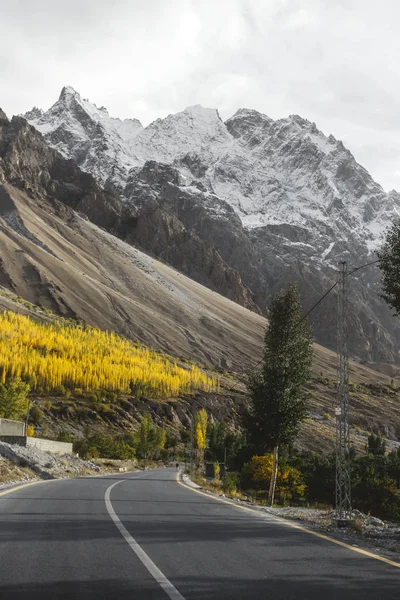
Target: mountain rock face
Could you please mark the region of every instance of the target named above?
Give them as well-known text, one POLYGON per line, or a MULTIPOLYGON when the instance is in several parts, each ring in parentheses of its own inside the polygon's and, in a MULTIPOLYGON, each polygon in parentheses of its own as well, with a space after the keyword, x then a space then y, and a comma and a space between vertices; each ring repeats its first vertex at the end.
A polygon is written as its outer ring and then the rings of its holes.
MULTIPOLYGON (((275 121, 257 111, 242 109, 224 123, 216 110, 195 106, 142 127, 138 121, 112 119, 104 108, 99 109, 70 88, 64 88, 58 101, 46 113, 36 109, 24 115, 50 145, 94 176, 113 196, 121 199, 119 227, 124 229, 123 210, 134 211, 135 218, 127 228, 132 240, 197 280, 248 306, 253 302, 266 313, 269 295, 294 280, 299 284, 305 309, 309 309, 337 278, 337 263, 345 259, 351 268, 374 260, 385 230, 400 213, 400 195, 394 191, 386 193, 338 140, 319 131, 315 124, 295 115, 275 121)), ((379 269, 371 266, 357 272, 350 280, 350 347, 352 354, 362 360, 377 362, 399 362, 400 327, 379 295, 379 269)), ((322 344, 335 348, 335 295, 331 294, 313 313, 316 338, 322 344)))
POLYGON ((62 217, 69 207, 88 217, 94 223, 106 229, 131 243, 140 244, 140 240, 150 237, 155 251, 160 255, 159 247, 163 248, 166 261, 175 251, 176 245, 171 243, 170 239, 179 239, 183 255, 174 262, 181 260, 181 271, 199 280, 212 290, 219 291, 229 298, 244 306, 257 311, 252 294, 241 281, 240 275, 227 265, 216 250, 206 244, 193 232, 186 229, 183 224, 161 209, 151 212, 151 218, 144 220, 138 208, 131 204, 124 202, 110 189, 104 190, 90 174, 82 171, 73 160, 66 159, 48 145, 41 135, 21 117, 13 117, 10 122, 4 113, 0 113, 0 184, 10 184, 22 190, 39 202, 50 202, 62 217))

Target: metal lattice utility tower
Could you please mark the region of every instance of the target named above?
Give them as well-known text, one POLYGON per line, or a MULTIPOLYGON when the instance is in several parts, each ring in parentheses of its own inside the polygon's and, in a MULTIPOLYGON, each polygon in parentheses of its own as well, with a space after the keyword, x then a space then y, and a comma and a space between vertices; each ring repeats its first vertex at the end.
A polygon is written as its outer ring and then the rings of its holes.
POLYGON ((351 474, 350 451, 349 406, 348 383, 348 328, 347 321, 348 299, 348 281, 347 264, 344 260, 340 265, 340 278, 338 286, 337 338, 338 377, 337 386, 336 425, 336 518, 338 526, 346 524, 351 517, 351 474))

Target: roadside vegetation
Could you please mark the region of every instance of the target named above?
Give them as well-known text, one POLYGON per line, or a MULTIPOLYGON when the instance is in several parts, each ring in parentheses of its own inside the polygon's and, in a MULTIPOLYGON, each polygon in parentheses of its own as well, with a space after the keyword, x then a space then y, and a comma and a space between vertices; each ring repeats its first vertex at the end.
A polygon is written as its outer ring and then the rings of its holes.
MULTIPOLYGON (((381 436, 372 434, 368 439, 368 444, 362 455, 352 455, 352 491, 353 507, 368 515, 394 521, 400 521, 400 448, 387 452, 385 441, 381 436)), ((282 448, 276 487, 275 506, 297 506, 323 508, 333 508, 335 491, 335 454, 322 455, 297 450, 293 446, 282 448)), ((197 471, 196 481, 212 490, 255 502, 262 505, 268 505, 268 491, 273 469, 273 453, 260 456, 253 456, 247 461, 243 458, 251 452, 245 444, 235 452, 228 455, 225 477, 216 477, 210 481, 205 481, 197 471)), ((209 448, 207 452, 210 461, 215 461, 222 454, 211 452, 209 448)))
MULTIPOLYGON (((276 296, 272 302, 265 338, 263 362, 259 372, 251 375, 249 381, 250 403, 248 412, 244 416, 241 434, 231 432, 222 424, 209 424, 206 439, 206 447, 201 450, 207 461, 214 464, 213 475, 206 480, 200 469, 195 472, 196 481, 209 489, 265 505, 330 507, 334 506, 336 461, 335 454, 320 455, 315 453, 298 451, 294 444, 301 424, 307 417, 309 406, 309 396, 306 391, 311 377, 312 342, 310 327, 302 317, 297 289, 291 285, 287 291, 276 296), (225 467, 225 474, 221 477, 221 466, 225 467)), ((390 520, 400 520, 400 448, 387 453, 385 440, 379 435, 370 434, 362 453, 352 450, 352 481, 353 507, 365 513, 390 520)), ((203 445, 202 435, 194 437, 196 447, 198 437, 203 445)))
POLYGON ((70 441, 74 442, 74 449, 83 458, 93 459, 100 458, 127 460, 138 458, 144 460, 144 462, 161 459, 166 460, 170 458, 170 454, 167 449, 172 445, 176 446, 177 441, 168 436, 164 428, 156 426, 153 421, 149 412, 146 412, 136 432, 126 434, 118 437, 101 434, 92 434, 83 439, 75 440, 64 435, 62 441, 70 441))

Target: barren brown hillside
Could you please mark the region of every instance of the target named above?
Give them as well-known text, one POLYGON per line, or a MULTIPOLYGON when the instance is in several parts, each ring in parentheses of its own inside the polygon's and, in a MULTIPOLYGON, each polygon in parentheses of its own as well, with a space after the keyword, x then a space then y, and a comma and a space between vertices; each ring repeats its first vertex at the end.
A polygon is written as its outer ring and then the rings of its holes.
MULTIPOLYGON (((46 319, 46 308, 58 314, 79 319, 103 329, 111 329, 169 354, 198 362, 208 368, 238 373, 247 371, 260 360, 265 322, 264 318, 213 292, 103 230, 64 205, 38 201, 12 186, 4 185, 0 190, 0 285, 40 308, 32 313, 46 319)), ((364 444, 366 432, 377 429, 394 441, 400 439, 400 401, 396 388, 397 381, 352 361, 350 371, 352 385, 354 440, 359 448, 364 444)), ((315 344, 314 379, 310 387, 312 392, 311 420, 303 426, 302 444, 310 448, 328 450, 332 447, 334 431, 332 418, 335 398, 336 354, 315 344)), ((234 378, 223 378, 221 396, 191 399, 205 405, 218 416, 229 418, 224 407, 234 399, 241 402, 246 387, 234 378)), ((0 294, 0 308, 31 312, 29 306, 6 296, 0 294)))
POLYGON ((148 256, 89 222, 67 207, 62 206, 62 214, 47 203, 40 204, 12 186, 2 186, 0 194, 0 283, 32 303, 48 308, 59 314, 79 319, 104 329, 111 329, 151 346, 173 354, 198 361, 207 366, 239 369, 249 366, 259 355, 263 334, 264 318, 194 282, 166 265, 148 256))

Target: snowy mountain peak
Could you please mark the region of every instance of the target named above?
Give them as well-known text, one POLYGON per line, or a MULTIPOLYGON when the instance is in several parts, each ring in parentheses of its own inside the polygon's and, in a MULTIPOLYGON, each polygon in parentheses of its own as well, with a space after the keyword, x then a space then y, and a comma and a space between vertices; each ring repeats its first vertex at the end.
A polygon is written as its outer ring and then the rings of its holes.
MULTIPOLYGON (((296 114, 275 121, 259 111, 241 108, 223 124, 217 110, 195 105, 156 121, 144 128, 135 120, 121 120, 110 117, 107 111, 84 99, 72 88, 66 86, 55 104, 44 113, 35 109, 25 116, 42 133, 49 144, 77 163, 102 183, 111 183, 124 201, 133 206, 137 221, 136 235, 150 251, 172 261, 180 268, 184 264, 202 280, 208 268, 197 252, 190 253, 186 242, 193 234, 219 253, 229 266, 238 271, 243 280, 261 300, 291 280, 298 280, 313 302, 336 273, 338 260, 347 259, 350 265, 370 261, 369 255, 380 246, 386 229, 394 219, 400 218, 400 194, 394 191, 388 194, 355 159, 348 149, 332 135, 327 136, 312 122, 296 114)), ((376 353, 369 339, 391 340, 392 348, 397 347, 400 334, 389 336, 382 306, 369 299, 370 290, 360 284, 353 315, 358 337, 354 344, 357 354, 370 357, 376 353), (371 334, 371 326, 377 323, 379 334, 371 334)), ((335 327, 323 317, 321 321, 320 340, 333 344, 335 327)), ((369 281, 378 285, 376 277, 371 270, 369 281)), ((218 281, 225 279, 225 273, 218 273, 218 281)))
POLYGON ((136 119, 128 119, 122 120, 118 118, 111 118, 107 109, 103 106, 99 108, 97 105, 87 99, 82 98, 80 94, 70 86, 65 86, 62 90, 58 101, 49 111, 67 113, 71 111, 78 111, 77 117, 79 118, 79 110, 82 109, 90 119, 101 123, 107 129, 110 125, 120 133, 120 129, 124 131, 123 137, 129 136, 128 131, 130 128, 130 134, 133 138, 142 127, 140 121, 136 119))
POLYGON ((204 174, 209 167, 221 153, 225 151, 232 145, 233 141, 217 110, 195 105, 177 113, 168 115, 165 119, 158 119, 146 127, 134 141, 133 148, 136 157, 143 162, 147 160, 154 160, 165 163, 180 163, 185 173, 188 165, 196 163, 195 171, 204 174))
POLYGON ((134 139, 144 128, 138 119, 126 119, 112 118, 105 107, 98 108, 95 104, 84 98, 70 86, 64 86, 58 100, 50 109, 45 112, 35 108, 23 116, 43 134, 51 146, 55 147, 63 156, 74 159, 81 168, 92 173, 102 184, 113 174, 117 185, 126 179, 127 174, 136 161, 132 157, 131 147, 134 139))
POLYGON ((138 120, 122 120, 110 117, 106 109, 84 99, 71 86, 63 87, 59 100, 44 114, 36 108, 25 116, 46 138, 48 142, 65 156, 74 158, 83 169, 89 171, 102 183, 110 180, 128 201, 135 201, 125 189, 136 173, 148 161, 172 165, 178 170, 189 186, 194 182, 229 204, 248 229, 288 226, 303 230, 307 239, 313 239, 316 257, 334 240, 355 239, 364 245, 366 253, 379 245, 388 215, 396 215, 400 208, 400 196, 395 192, 388 196, 345 147, 331 135, 327 136, 318 129, 316 124, 298 115, 292 115, 275 121, 259 111, 241 108, 223 124, 217 110, 196 105, 153 122, 144 129, 138 120), (328 238, 321 242, 321 230, 328 238))
POLYGON ((219 114, 217 109, 207 108, 198 104, 196 105, 192 105, 185 108, 181 113, 177 113, 177 115, 184 113, 189 115, 194 118, 214 120, 217 119, 221 121, 219 114))
POLYGON ((300 127, 303 128, 314 128, 315 130, 316 126, 315 123, 312 123, 308 120, 298 115, 294 114, 290 115, 289 115, 287 119, 284 119, 296 124, 300 127))
POLYGON ((245 142, 255 145, 260 142, 262 137, 266 135, 274 121, 266 115, 255 110, 249 109, 241 108, 231 117, 225 122, 226 127, 234 138, 241 139, 245 142))
POLYGON ((202 135, 207 136, 211 131, 214 136, 217 132, 227 136, 226 128, 219 114, 217 109, 206 108, 199 105, 194 105, 185 108, 183 111, 169 115, 163 119, 158 119, 149 125, 147 129, 152 130, 152 129, 165 130, 171 129, 176 130, 190 129, 202 135))
POLYGON ((59 101, 66 101, 70 98, 77 96, 81 97, 80 96, 79 93, 71 86, 66 85, 62 89, 59 97, 59 101))
POLYGON ((272 123, 273 119, 262 113, 254 109, 240 108, 234 114, 234 115, 227 120, 226 123, 229 122, 247 119, 247 120, 251 120, 259 122, 268 122, 272 123))
POLYGON ((40 119, 41 116, 43 116, 43 110, 37 107, 32 107, 34 108, 23 115, 23 116, 26 120, 31 121, 40 119))

